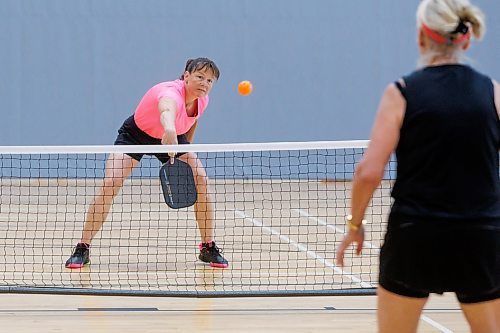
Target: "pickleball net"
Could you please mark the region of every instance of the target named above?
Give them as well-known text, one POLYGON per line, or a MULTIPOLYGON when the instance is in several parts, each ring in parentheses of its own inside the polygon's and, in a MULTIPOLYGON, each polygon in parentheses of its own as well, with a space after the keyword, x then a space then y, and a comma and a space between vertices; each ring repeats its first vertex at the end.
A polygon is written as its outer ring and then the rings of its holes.
POLYGON ((379 250, 391 201, 390 192, 395 171, 395 162, 391 161, 367 211, 366 242, 362 257, 354 256, 353 248, 347 253, 347 266, 340 268, 335 265, 335 250, 342 239, 345 229, 345 217, 349 212, 353 172, 367 147, 368 141, 323 141, 295 143, 224 144, 185 145, 172 147, 158 146, 92 146, 0 147, 0 293, 45 293, 214 297, 235 296, 268 296, 374 294, 377 283, 379 250), (212 268, 198 260, 200 237, 193 207, 176 210, 168 208, 164 201, 158 175, 161 164, 155 157, 145 156, 126 181, 114 201, 104 226, 92 241, 90 252, 90 264, 80 269, 67 269, 63 266, 81 236, 87 210, 103 182, 105 163, 110 154, 167 152, 195 152, 204 166, 209 179, 209 190, 215 205, 215 241, 230 265, 225 269, 212 268))

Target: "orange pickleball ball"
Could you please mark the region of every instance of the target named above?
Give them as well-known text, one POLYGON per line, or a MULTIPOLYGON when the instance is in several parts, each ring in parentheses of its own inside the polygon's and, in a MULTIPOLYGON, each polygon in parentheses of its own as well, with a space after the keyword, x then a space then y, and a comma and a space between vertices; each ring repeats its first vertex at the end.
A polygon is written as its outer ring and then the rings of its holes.
POLYGON ((241 95, 245 96, 250 94, 252 92, 253 88, 252 82, 244 80, 246 81, 241 81, 238 85, 238 91, 241 95))

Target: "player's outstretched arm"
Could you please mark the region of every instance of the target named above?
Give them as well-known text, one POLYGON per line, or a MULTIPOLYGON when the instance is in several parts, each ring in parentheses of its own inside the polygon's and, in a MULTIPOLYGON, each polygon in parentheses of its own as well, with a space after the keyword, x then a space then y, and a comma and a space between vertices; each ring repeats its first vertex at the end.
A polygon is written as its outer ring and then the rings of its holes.
POLYGON ((177 136, 176 132, 175 123, 177 108, 177 104, 173 99, 166 97, 162 97, 159 101, 158 108, 160 115, 160 121, 165 131, 162 140, 162 144, 167 145, 174 145, 178 144, 177 140, 177 136))

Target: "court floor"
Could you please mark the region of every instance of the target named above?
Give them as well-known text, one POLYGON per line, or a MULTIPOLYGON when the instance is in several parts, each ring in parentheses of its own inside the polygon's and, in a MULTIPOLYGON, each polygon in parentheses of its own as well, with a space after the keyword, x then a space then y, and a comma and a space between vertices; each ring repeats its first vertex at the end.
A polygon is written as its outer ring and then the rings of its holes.
MULTIPOLYGON (((135 332, 271 332, 359 332, 376 332, 376 298, 372 296, 309 297, 265 298, 194 298, 130 297, 42 295, 26 295, 2 294, 0 298, 0 331, 21 333, 66 332, 120 333, 135 332)), ((470 332, 453 294, 430 297, 420 323, 418 332, 470 332)))
MULTIPOLYGON (((91 246, 91 266, 76 270, 64 269, 64 263, 81 233, 86 209, 96 190, 98 181, 66 180, 3 180, 0 212, 0 287, 70 288, 186 292, 222 292, 327 290, 376 287, 378 250, 382 241, 385 217, 390 204, 389 196, 390 184, 386 183, 376 193, 367 214, 370 224, 367 230, 364 254, 360 257, 348 256, 349 266, 340 268, 335 265, 335 248, 342 239, 346 214, 349 206, 350 182, 261 181, 232 180, 213 184, 216 210, 216 241, 230 261, 230 267, 224 270, 213 269, 196 260, 199 236, 192 208, 174 211, 168 209, 162 201, 159 184, 154 181, 129 180, 115 201, 107 221, 91 246)), ((376 332, 376 298, 371 296, 199 298, 0 294, 0 332, 64 332, 75 329, 94 332, 353 332, 376 332)), ((468 332, 467 327, 454 296, 432 297, 421 323, 420 332, 468 332)))
POLYGON ((87 208, 95 193, 99 180, 60 180, 56 179, 9 180, 3 179, 0 213, 0 286, 113 289, 180 292, 229 291, 239 292, 288 290, 293 291, 375 287, 377 275, 377 259, 383 233, 383 218, 389 206, 388 186, 382 188, 375 197, 368 213, 371 224, 366 234, 366 242, 363 257, 349 257, 349 266, 341 269, 335 265, 335 249, 342 240, 346 215, 349 205, 350 182, 294 181, 269 180, 265 181, 230 180, 211 184, 215 201, 215 238, 230 263, 229 270, 215 270, 197 261, 199 233, 192 208, 177 210, 168 209, 161 196, 159 183, 155 180, 129 180, 115 200, 106 222, 91 245, 91 265, 80 270, 66 270, 64 263, 81 234, 87 208))

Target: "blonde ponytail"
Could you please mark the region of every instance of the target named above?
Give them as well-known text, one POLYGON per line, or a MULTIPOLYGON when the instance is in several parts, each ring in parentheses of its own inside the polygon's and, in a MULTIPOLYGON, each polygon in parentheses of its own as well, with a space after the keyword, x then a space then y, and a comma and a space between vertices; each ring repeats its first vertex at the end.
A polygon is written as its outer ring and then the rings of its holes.
POLYGON ((463 6, 459 12, 460 19, 465 22, 470 23, 474 37, 478 40, 481 40, 486 32, 485 19, 483 12, 477 7, 472 5, 467 6, 463 6))
POLYGON ((471 4, 469 0, 423 0, 420 4, 417 11, 417 24, 419 29, 423 23, 436 32, 444 36, 449 36, 455 29, 460 22, 468 24, 472 30, 474 37, 479 40, 483 38, 486 28, 484 15, 479 8, 471 4))

